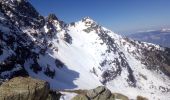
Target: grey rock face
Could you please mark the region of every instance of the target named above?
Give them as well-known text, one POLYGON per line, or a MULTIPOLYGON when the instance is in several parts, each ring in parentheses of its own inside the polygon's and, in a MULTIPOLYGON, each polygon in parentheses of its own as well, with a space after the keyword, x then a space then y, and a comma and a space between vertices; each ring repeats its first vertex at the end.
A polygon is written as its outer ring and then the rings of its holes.
POLYGON ((93 99, 97 96, 104 91, 105 91, 105 87, 101 86, 97 87, 96 89, 92 89, 88 91, 87 92, 87 96, 91 99, 93 99))
POLYGON ((81 94, 76 96, 71 100, 89 100, 87 96, 83 95, 82 96, 81 94))
POLYGON ((39 80, 33 79, 29 77, 28 78, 22 77, 17 77, 15 78, 14 78, 7 82, 4 82, 0 87, 0 100, 46 100, 49 92, 49 86, 46 82, 39 80))

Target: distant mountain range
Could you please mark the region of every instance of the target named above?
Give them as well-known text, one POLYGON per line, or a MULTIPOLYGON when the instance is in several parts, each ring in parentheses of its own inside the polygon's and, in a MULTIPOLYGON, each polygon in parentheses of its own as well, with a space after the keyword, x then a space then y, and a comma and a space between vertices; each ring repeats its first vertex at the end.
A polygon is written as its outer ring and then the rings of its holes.
POLYGON ((160 45, 164 47, 170 47, 170 28, 168 29, 167 27, 166 29, 156 30, 145 31, 132 34, 131 34, 127 36, 133 39, 141 41, 148 42, 160 45))

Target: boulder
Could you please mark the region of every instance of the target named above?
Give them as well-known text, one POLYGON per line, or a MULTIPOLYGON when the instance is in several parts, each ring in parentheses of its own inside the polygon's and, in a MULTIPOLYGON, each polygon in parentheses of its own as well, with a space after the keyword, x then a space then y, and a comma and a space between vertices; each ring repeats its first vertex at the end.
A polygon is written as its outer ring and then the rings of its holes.
POLYGON ((129 100, 127 96, 117 93, 111 93, 111 91, 105 87, 104 86, 100 86, 94 89, 88 90, 87 89, 86 93, 80 94, 74 97, 72 100, 129 100))
POLYGON ((29 77, 18 77, 14 78, 8 81, 3 83, 0 87, 0 100, 46 100, 49 92, 49 84, 41 80, 33 79, 29 77))
POLYGON ((87 96, 80 94, 76 96, 71 100, 89 100, 87 96))
POLYGON ((104 86, 100 86, 94 89, 88 90, 87 90, 86 94, 80 94, 74 97, 72 100, 115 100, 114 95, 112 95, 111 91, 105 87, 104 86))
POLYGON ((94 89, 90 89, 92 90, 87 91, 87 96, 91 99, 93 99, 97 96, 102 92, 105 91, 105 87, 101 86, 98 87, 94 89))
POLYGON ((148 100, 148 99, 142 96, 137 96, 137 99, 135 100, 148 100))
POLYGON ((99 93, 97 97, 93 99, 96 100, 114 100, 114 96, 112 96, 112 94, 110 90, 106 89, 101 93, 99 93))

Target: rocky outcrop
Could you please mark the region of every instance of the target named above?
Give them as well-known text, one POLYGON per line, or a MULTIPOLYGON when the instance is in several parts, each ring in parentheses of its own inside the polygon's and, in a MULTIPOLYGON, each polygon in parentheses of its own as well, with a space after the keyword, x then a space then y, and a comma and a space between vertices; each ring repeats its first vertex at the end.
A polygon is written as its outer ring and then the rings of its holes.
POLYGON ((94 89, 89 90, 85 93, 87 94, 80 94, 74 97, 72 100, 114 100, 118 99, 123 100, 129 100, 128 97, 125 96, 120 94, 115 94, 111 93, 111 91, 105 87, 104 86, 100 86, 94 89))
POLYGON ((49 92, 49 85, 45 82, 40 80, 29 78, 31 77, 18 77, 14 78, 8 81, 9 82, 4 82, 0 87, 0 100, 46 100, 49 92))
POLYGON ((80 94, 76 96, 71 100, 89 100, 89 98, 87 96, 80 94))
POLYGON ((137 99, 135 100, 149 100, 146 98, 141 96, 137 96, 137 99))
POLYGON ((60 99, 62 95, 60 92, 54 91, 50 91, 46 100, 60 100, 60 99))

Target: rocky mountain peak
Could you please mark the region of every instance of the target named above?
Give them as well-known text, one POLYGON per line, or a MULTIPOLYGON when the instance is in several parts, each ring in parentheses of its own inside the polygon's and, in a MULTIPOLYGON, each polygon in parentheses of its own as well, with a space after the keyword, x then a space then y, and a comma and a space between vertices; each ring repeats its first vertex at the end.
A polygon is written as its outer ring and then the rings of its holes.
POLYGON ((45 21, 46 20, 45 24, 44 28, 45 26, 45 32, 53 36, 57 33, 63 30, 67 25, 64 21, 61 21, 61 20, 57 18, 55 14, 50 14, 46 17, 45 21))
POLYGON ((26 27, 39 28, 43 26, 44 24, 44 19, 35 9, 30 3, 25 0, 1 0, 0 5, 1 12, 10 19, 13 23, 14 24, 21 27, 26 27))
POLYGON ((94 20, 89 17, 86 17, 81 20, 81 21, 85 23, 86 26, 89 26, 97 24, 96 23, 94 20))
POLYGON ((94 23, 94 20, 88 16, 83 18, 82 19, 83 22, 88 21, 93 21, 94 23))
POLYGON ((48 21, 57 20, 58 21, 59 20, 56 16, 55 14, 49 14, 47 18, 48 21))

